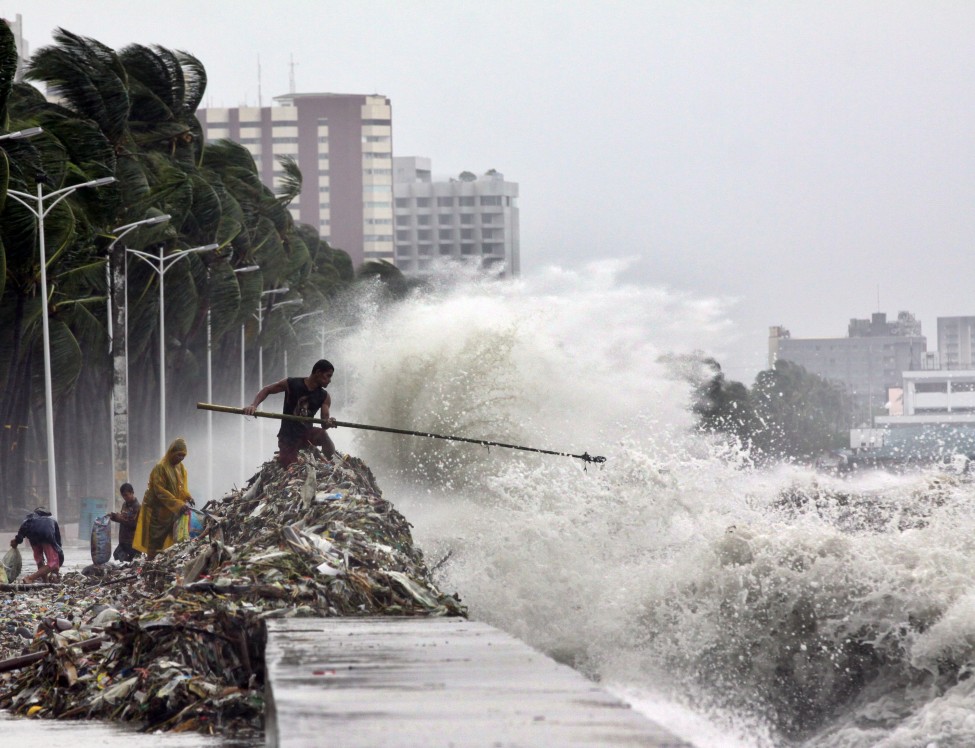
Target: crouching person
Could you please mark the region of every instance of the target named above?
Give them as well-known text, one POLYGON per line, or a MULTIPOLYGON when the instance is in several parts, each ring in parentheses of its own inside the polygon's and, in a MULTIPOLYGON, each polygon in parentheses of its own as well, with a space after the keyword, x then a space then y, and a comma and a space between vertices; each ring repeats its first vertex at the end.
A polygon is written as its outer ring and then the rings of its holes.
POLYGON ((30 543, 38 571, 23 578, 23 583, 33 583, 39 581, 60 581, 59 571, 64 559, 59 525, 48 510, 39 506, 25 518, 16 535, 10 542, 11 547, 16 547, 26 538, 30 543))

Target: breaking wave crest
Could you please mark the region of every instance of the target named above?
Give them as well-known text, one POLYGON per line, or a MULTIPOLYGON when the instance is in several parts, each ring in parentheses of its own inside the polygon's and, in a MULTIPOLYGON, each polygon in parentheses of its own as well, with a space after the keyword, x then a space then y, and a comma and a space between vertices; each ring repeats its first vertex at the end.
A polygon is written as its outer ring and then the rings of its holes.
POLYGON ((831 479, 797 467, 752 470, 745 455, 694 432, 687 384, 669 371, 660 356, 698 350, 719 354, 731 331, 722 304, 619 283, 615 272, 593 270, 587 276, 554 272, 519 284, 469 283, 415 297, 368 324, 364 333, 338 342, 334 354, 353 397, 338 418, 607 457, 606 465, 585 467, 580 460, 410 437, 336 432, 339 448, 360 453, 380 477, 386 493, 415 525, 415 534, 446 591, 459 591, 474 618, 492 623, 615 688, 665 725, 671 702, 696 716, 670 725, 700 745, 955 746, 975 744, 975 590, 970 580, 975 561, 975 491, 969 482, 936 473, 831 479))

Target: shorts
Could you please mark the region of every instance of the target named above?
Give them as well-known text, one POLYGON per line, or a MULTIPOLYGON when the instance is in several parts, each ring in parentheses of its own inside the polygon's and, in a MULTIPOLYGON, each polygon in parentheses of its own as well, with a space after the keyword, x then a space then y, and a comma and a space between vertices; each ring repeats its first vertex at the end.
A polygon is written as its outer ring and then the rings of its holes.
POLYGON ((305 435, 296 438, 288 437, 278 437, 278 460, 283 468, 297 461, 298 451, 305 447, 314 445, 320 447, 327 458, 331 457, 335 450, 333 442, 323 428, 313 427, 307 429, 305 435))
POLYGON ((37 545, 31 544, 31 546, 35 562, 39 568, 46 565, 55 571, 59 570, 61 563, 60 555, 54 546, 46 543, 37 545))

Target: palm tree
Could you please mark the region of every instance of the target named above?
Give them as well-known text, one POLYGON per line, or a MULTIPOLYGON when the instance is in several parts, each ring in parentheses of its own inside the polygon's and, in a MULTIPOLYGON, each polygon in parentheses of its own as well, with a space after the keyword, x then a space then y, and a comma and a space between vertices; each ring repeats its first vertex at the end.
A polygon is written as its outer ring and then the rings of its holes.
MULTIPOLYGON (((58 459, 68 463, 61 472, 66 496, 105 491, 109 457, 107 396, 112 380, 107 333, 105 256, 112 241, 110 228, 164 212, 172 216, 168 224, 134 232, 124 240, 129 247, 164 252, 216 241, 221 249, 209 256, 194 255, 172 267, 166 278, 166 364, 183 384, 168 400, 180 426, 193 420, 205 358, 208 321, 218 362, 239 360, 240 326, 245 325, 252 343, 256 332, 252 317, 264 288, 288 285, 304 305, 269 319, 263 343, 272 358, 297 339, 288 319, 306 309, 323 310, 338 290, 353 281, 349 256, 328 246, 311 227, 295 226, 287 206, 301 191, 301 175, 293 161, 283 163, 287 178, 278 196, 261 183, 252 158, 241 145, 227 141, 205 145, 195 112, 206 86, 206 71, 193 55, 134 44, 117 53, 95 40, 58 29, 54 44, 35 53, 28 70, 28 79, 46 84, 54 102, 29 85, 12 85, 9 29, 0 38, 0 121, 42 125, 45 134, 29 142, 5 143, 0 152, 0 414, 6 422, 29 428, 0 430, 0 499, 25 495, 34 454, 44 454, 39 440, 25 445, 24 433, 40 433, 29 418, 40 391, 39 319, 42 301, 50 309, 58 459), (50 298, 39 299, 36 225, 28 211, 3 198, 7 185, 31 193, 40 177, 52 189, 111 173, 118 180, 113 188, 80 192, 63 201, 46 219, 50 298), (261 273, 234 274, 234 267, 259 264, 261 273)), ((158 278, 142 263, 128 263, 129 368, 141 374, 131 379, 129 415, 146 436, 131 443, 132 465, 158 458, 153 428, 158 398, 158 278)), ((123 265, 124 247, 115 243, 112 261, 123 265)))

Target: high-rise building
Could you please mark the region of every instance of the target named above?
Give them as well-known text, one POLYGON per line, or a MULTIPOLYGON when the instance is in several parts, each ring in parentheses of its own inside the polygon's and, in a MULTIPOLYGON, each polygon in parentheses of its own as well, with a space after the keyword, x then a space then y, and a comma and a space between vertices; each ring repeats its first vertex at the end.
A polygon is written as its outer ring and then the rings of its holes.
POLYGON ((926 339, 922 336, 920 323, 909 312, 900 312, 896 321, 888 322, 884 313, 875 313, 869 320, 854 319, 850 321, 847 338, 795 339, 782 327, 770 327, 769 350, 771 367, 777 359, 792 361, 813 373, 842 385, 854 400, 856 425, 871 425, 874 416, 886 413, 889 389, 902 387, 902 372, 920 369, 926 353, 926 339))
POLYGON ((274 98, 275 107, 208 108, 197 112, 208 140, 227 138, 243 144, 254 157, 263 182, 275 190, 285 176, 277 157, 292 156, 303 174, 303 188, 300 196, 290 207, 296 221, 314 226, 331 245, 349 253, 355 266, 369 259, 394 260, 393 222, 392 130, 390 99, 379 95, 313 93, 293 93, 274 98))
POLYGON ((17 66, 15 74, 15 81, 18 82, 22 81, 25 68, 30 56, 28 43, 23 34, 23 26, 22 15, 18 13, 13 21, 4 19, 11 30, 14 37, 17 54, 17 66))
POLYGON ((975 369, 975 316, 937 317, 938 351, 942 368, 952 370, 975 369))
POLYGON ((502 277, 514 277, 520 273, 520 255, 518 183, 506 181, 501 173, 491 170, 479 176, 467 171, 454 178, 433 180, 430 159, 418 157, 398 157, 394 159, 395 239, 396 264, 404 273, 421 276, 429 274, 437 261, 451 260, 469 262, 502 277))

